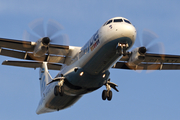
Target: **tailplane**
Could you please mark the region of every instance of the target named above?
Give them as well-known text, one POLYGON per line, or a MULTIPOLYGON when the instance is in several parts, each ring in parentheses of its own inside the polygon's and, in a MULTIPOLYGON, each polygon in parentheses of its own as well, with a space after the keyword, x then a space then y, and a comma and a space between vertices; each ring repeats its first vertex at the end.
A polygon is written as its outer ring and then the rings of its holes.
POLYGON ((40 83, 41 97, 42 95, 42 94, 46 87, 49 82, 52 81, 52 78, 50 74, 49 73, 47 65, 47 62, 42 62, 42 66, 41 66, 39 75, 40 77, 39 76, 40 83))

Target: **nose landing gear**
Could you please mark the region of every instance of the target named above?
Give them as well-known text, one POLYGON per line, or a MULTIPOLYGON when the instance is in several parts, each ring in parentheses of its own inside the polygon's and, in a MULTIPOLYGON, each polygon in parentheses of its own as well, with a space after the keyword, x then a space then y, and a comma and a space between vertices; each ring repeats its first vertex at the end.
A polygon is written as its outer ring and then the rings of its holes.
POLYGON ((110 79, 108 79, 107 83, 105 85, 107 90, 103 90, 102 95, 102 99, 104 100, 108 99, 106 100, 111 101, 112 97, 112 93, 111 88, 112 88, 118 92, 119 92, 116 87, 118 86, 114 83, 110 82, 110 79))
POLYGON ((118 43, 116 47, 116 54, 126 56, 126 47, 127 49, 129 45, 126 43, 118 43))

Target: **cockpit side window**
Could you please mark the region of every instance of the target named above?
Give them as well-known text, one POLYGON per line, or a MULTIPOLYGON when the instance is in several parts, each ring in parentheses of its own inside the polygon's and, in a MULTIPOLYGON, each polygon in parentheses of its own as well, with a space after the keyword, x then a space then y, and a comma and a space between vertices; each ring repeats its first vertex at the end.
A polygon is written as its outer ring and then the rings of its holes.
POLYGON ((124 22, 131 24, 130 21, 129 21, 125 19, 124 18, 124 22))
POLYGON ((113 20, 109 20, 106 24, 107 25, 111 23, 112 21, 113 20))
POLYGON ((102 25, 105 26, 107 22, 106 22, 102 25))
POLYGON ((123 20, 121 19, 114 19, 114 22, 123 22, 123 20))
POLYGON ((111 20, 110 20, 106 22, 102 25, 104 26, 109 24, 113 21, 111 20))

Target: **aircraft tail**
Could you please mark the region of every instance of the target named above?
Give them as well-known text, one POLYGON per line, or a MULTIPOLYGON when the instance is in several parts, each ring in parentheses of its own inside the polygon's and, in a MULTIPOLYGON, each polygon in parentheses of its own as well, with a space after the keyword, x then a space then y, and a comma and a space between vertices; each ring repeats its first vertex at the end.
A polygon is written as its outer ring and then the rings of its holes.
POLYGON ((47 62, 42 62, 42 65, 39 72, 40 78, 39 76, 40 83, 41 97, 42 95, 42 94, 45 89, 47 85, 52 79, 52 78, 48 71, 47 62))

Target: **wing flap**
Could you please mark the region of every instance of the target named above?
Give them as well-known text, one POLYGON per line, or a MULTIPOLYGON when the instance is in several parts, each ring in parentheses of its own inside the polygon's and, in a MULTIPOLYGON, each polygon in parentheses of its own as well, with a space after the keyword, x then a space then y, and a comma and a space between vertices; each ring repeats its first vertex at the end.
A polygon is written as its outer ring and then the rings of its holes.
MULTIPOLYGON (((7 60, 3 62, 2 65, 6 65, 15 66, 21 67, 34 68, 35 69, 42 66, 42 62, 38 62, 24 61, 11 61, 7 60)), ((53 70, 60 70, 62 66, 63 65, 51 63, 47 63, 48 69, 53 70)))
MULTIPOLYGON (((180 63, 180 56, 178 55, 173 55, 159 54, 150 53, 146 53, 145 56, 145 60, 142 62, 152 62, 167 63, 180 63)), ((127 55, 122 57, 119 61, 128 61, 130 57, 131 54, 127 54, 127 55)))
POLYGON ((122 69, 133 70, 180 70, 180 64, 164 64, 156 63, 158 64, 146 63, 142 63, 136 66, 129 66, 127 63, 123 62, 117 62, 112 68, 122 69))
POLYGON ((11 57, 22 59, 26 58, 25 57, 25 53, 20 51, 16 51, 5 49, 1 49, 0 55, 11 57))
POLYGON ((58 45, 50 44, 49 47, 49 54, 62 55, 66 56, 69 52, 69 46, 58 45))
POLYGON ((167 63, 180 63, 180 56, 176 55, 170 55, 160 54, 156 54, 146 53, 144 62, 152 62, 167 63))
POLYGON ((12 39, 0 38, 0 47, 8 48, 13 49, 19 50, 28 51, 32 52, 34 49, 35 45, 31 44, 33 43, 29 41, 26 41, 14 40, 12 39))

